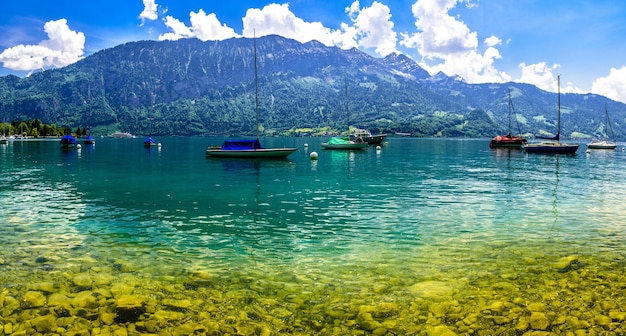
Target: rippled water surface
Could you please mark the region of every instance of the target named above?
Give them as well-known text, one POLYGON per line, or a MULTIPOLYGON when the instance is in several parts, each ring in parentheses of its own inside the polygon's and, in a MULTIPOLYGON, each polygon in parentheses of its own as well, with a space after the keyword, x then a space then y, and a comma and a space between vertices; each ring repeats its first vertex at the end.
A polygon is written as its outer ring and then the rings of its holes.
MULTIPOLYGON (((137 296, 147 309, 139 320, 152 321, 160 310, 182 312, 186 317, 160 319, 154 333, 178 328, 192 320, 204 333, 225 334, 456 334, 519 334, 532 331, 573 332, 580 330, 620 334, 626 327, 623 257, 626 222, 626 155, 621 146, 615 151, 594 150, 586 154, 584 144, 574 156, 532 155, 519 150, 491 150, 486 140, 391 138, 381 147, 354 152, 321 150, 322 138, 263 138, 264 146, 293 146, 299 149, 286 160, 206 159, 205 147, 222 143, 220 138, 160 138, 161 147, 144 148, 140 139, 98 139, 96 145, 63 152, 56 141, 16 141, 0 147, 0 266, 6 270, 0 277, 6 287, 4 295, 19 299, 36 284, 51 283, 55 290, 42 291, 48 299, 57 290, 70 298, 81 291, 130 286, 125 294, 137 296), (198 299, 184 308, 161 303, 163 297, 198 299), (93 277, 91 286, 77 285, 76 273, 93 277), (308 158, 312 151, 320 153, 318 161, 308 158)), ((101 315, 96 328, 141 328, 132 321, 107 322, 101 315)), ((118 316, 119 295, 112 291, 109 304, 99 304, 118 316)), ((0 311, 5 320, 34 307, 7 308, 0 311)), ((15 329, 32 330, 32 324, 14 322, 15 329)), ((66 331, 73 329, 56 320, 56 326, 66 331)))

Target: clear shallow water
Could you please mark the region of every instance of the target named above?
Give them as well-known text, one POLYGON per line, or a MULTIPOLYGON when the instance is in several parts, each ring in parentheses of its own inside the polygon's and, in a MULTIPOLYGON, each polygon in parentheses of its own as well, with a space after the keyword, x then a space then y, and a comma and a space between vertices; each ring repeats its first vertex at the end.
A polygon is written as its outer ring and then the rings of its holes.
MULTIPOLYGON (((320 148, 323 138, 274 138, 261 140, 265 146, 293 146, 299 149, 286 160, 268 161, 205 158, 205 148, 222 142, 216 138, 159 138, 162 148, 143 148, 140 139, 98 139, 95 147, 83 146, 81 150, 61 151, 56 141, 14 142, 0 147, 0 216, 2 280, 10 291, 5 293, 18 299, 36 283, 53 282, 55 290, 72 298, 77 292, 127 286, 146 305, 168 310, 156 297, 199 297, 198 302, 181 310, 206 329, 211 320, 219 333, 237 332, 241 334, 262 334, 264 330, 284 334, 434 333, 447 331, 470 334, 479 330, 519 333, 533 330, 559 332, 586 330, 620 332, 624 321, 617 315, 626 298, 619 284, 623 282, 626 177, 626 155, 622 150, 585 152, 584 144, 575 156, 530 155, 518 150, 491 150, 485 140, 391 138, 379 152, 373 147, 361 152, 327 151, 320 148), (90 288, 76 285, 75 274, 86 274, 94 279, 90 288), (213 302, 210 318, 197 318, 208 302, 213 302), (585 300, 587 296, 612 303, 596 307, 585 300), (581 324, 562 321, 595 321, 606 315, 611 322, 581 324), (536 322, 534 313, 544 313, 548 326, 536 322), (317 162, 309 159, 311 151, 320 153, 317 162), (108 281, 98 281, 106 273, 108 281)), ((170 319, 159 328, 180 328, 181 322, 170 319)), ((106 307, 114 313, 117 296, 114 290, 106 307)), ((3 309, 3 318, 19 315, 19 309, 3 309)), ((121 324, 101 322, 98 327, 121 328, 121 324)))

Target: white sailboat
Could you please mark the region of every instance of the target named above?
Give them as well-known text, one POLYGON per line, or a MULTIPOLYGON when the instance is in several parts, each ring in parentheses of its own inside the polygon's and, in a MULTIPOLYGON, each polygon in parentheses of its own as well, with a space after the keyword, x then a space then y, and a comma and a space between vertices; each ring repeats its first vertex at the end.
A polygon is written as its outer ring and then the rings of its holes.
POLYGON ((606 128, 610 129, 611 137, 612 138, 608 138, 608 133, 606 139, 594 140, 587 144, 587 149, 614 149, 617 147, 617 143, 614 140, 614 135, 611 123, 609 118, 608 111, 607 107, 605 102, 605 118, 606 128))

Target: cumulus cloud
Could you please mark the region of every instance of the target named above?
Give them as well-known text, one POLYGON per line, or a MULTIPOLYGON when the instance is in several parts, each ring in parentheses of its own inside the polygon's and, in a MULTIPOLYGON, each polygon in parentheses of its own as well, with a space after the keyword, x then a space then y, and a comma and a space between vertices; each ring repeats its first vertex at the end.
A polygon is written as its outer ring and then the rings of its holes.
POLYGON ((356 1, 349 7, 345 9, 349 15, 353 23, 358 41, 358 45, 364 48, 373 48, 376 53, 382 56, 386 56, 397 51, 396 47, 397 43, 397 35, 394 29, 394 24, 391 20, 391 15, 389 7, 376 1, 373 2, 371 7, 361 9, 358 1, 356 1))
POLYGON ((296 16, 289 8, 288 4, 279 5, 274 3, 268 5, 261 9, 254 8, 248 9, 243 20, 243 36, 252 37, 254 32, 259 36, 274 34, 293 39, 303 43, 313 40, 317 40, 326 45, 334 45, 335 41, 334 37, 337 33, 326 27, 320 22, 307 22, 296 16))
POLYGON ((521 63, 519 67, 521 71, 521 75, 517 82, 532 84, 543 90, 554 92, 557 92, 557 80, 554 71, 560 66, 556 64, 549 66, 544 62, 538 62, 540 63, 530 64, 521 63))
POLYGON ((66 19, 59 19, 59 20, 47 22, 44 26, 44 30, 48 36, 48 40, 41 41, 38 45, 19 45, 4 50, 0 55, 0 60, 5 68, 18 71, 30 71, 55 67, 62 67, 74 63, 82 58, 85 41, 85 35, 81 32, 77 32, 70 30, 66 19))
MULTIPOLYGON (((376 1, 369 7, 361 7, 357 0, 346 11, 352 23, 342 23, 339 29, 331 29, 326 27, 320 22, 308 22, 298 17, 289 9, 289 5, 272 3, 261 8, 249 8, 242 19, 243 25, 242 35, 247 37, 268 35, 275 34, 304 43, 316 40, 328 46, 337 46, 346 49, 356 47, 370 48, 379 55, 384 56, 396 51, 397 36, 393 29, 394 25, 391 19, 390 11, 388 7, 376 1)), ((159 36, 159 40, 174 40, 182 38, 196 37, 204 41, 209 40, 221 40, 233 37, 240 37, 233 28, 221 23, 214 13, 207 14, 201 9, 196 13, 190 12, 190 26, 171 16, 165 18, 164 23, 171 31, 159 36)))
POLYGON ((412 13, 416 19, 415 24, 418 32, 412 34, 406 33, 401 34, 402 38, 400 43, 406 47, 416 49, 423 59, 423 66, 432 73, 441 71, 450 75, 459 75, 469 83, 490 82, 501 82, 510 80, 510 76, 496 69, 494 65, 495 60, 500 59, 502 54, 494 47, 502 43, 499 38, 492 36, 484 40, 484 51, 479 50, 479 46, 477 32, 472 32, 465 23, 450 15, 449 11, 460 3, 470 7, 475 5, 468 0, 417 0, 412 7, 412 13))
POLYGON ((156 0, 143 0, 144 8, 144 10, 140 13, 139 17, 142 21, 142 25, 146 20, 156 20, 158 17, 157 9, 158 11, 158 6, 155 1, 156 0))
MULTIPOLYGON (((525 83, 534 85, 543 90, 551 92, 556 92, 559 90, 558 74, 555 74, 555 70, 559 68, 560 64, 554 64, 549 66, 544 62, 538 62, 540 63, 530 64, 521 63, 519 67, 521 71, 521 77, 515 82, 525 83)), ((570 83, 563 83, 562 81, 560 91, 564 93, 584 93, 582 90, 574 86, 570 83)))
POLYGON ((239 36, 233 29, 220 22, 214 13, 207 14, 201 9, 197 12, 190 12, 190 17, 191 27, 187 27, 183 22, 171 16, 167 16, 164 21, 166 26, 172 30, 171 32, 160 35, 158 40, 176 40, 182 38, 187 38, 194 37, 203 41, 212 40, 222 40, 239 36))
POLYGON ((626 66, 619 69, 611 68, 608 76, 599 78, 594 81, 591 88, 590 92, 596 93, 607 97, 614 100, 626 103, 626 66))

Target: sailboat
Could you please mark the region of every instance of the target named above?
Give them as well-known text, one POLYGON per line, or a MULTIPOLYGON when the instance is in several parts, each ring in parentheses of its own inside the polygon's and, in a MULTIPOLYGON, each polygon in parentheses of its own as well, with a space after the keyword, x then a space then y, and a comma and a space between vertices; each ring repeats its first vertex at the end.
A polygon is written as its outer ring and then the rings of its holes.
POLYGON ((223 142, 222 146, 211 146, 206 151, 206 156, 215 157, 258 158, 285 158, 289 155, 297 150, 296 148, 266 148, 262 147, 259 138, 259 123, 258 100, 258 80, 257 71, 256 38, 254 36, 254 58, 255 80, 255 102, 256 124, 257 135, 255 139, 227 140, 223 142))
MULTIPOLYGON (((508 95, 509 114, 508 125, 509 131, 507 135, 499 135, 491 139, 489 146, 492 148, 520 148, 527 143, 527 140, 521 136, 515 136, 511 135, 511 114, 515 115, 515 111, 512 102, 510 89, 509 88, 508 95)), ((519 123, 518 125, 518 134, 519 132, 519 123)), ((516 123, 517 123, 517 119, 515 116, 516 123)))
POLYGON ((558 110, 557 129, 557 133, 555 137, 549 139, 553 141, 544 141, 537 143, 533 143, 527 144, 523 146, 526 152, 531 153, 559 154, 575 154, 579 146, 578 144, 572 144, 562 143, 560 140, 561 116, 560 101, 560 74, 558 77, 558 110))
MULTIPOLYGON (((590 149, 615 149, 617 146, 616 142, 607 138, 608 139, 600 140, 596 140, 591 142, 587 144, 587 148, 590 149)), ((614 136, 612 126, 609 119, 608 110, 605 102, 605 114, 606 126, 610 130, 611 134, 611 138, 614 139, 614 136)))
MULTIPOLYGON (((321 143, 321 146, 325 149, 355 150, 359 150, 365 148, 368 144, 359 136, 352 138, 349 136, 339 136, 337 137, 332 137, 326 142, 321 143)), ((349 110, 347 88, 347 80, 345 80, 346 104, 346 112, 348 128, 349 130, 349 110)))

